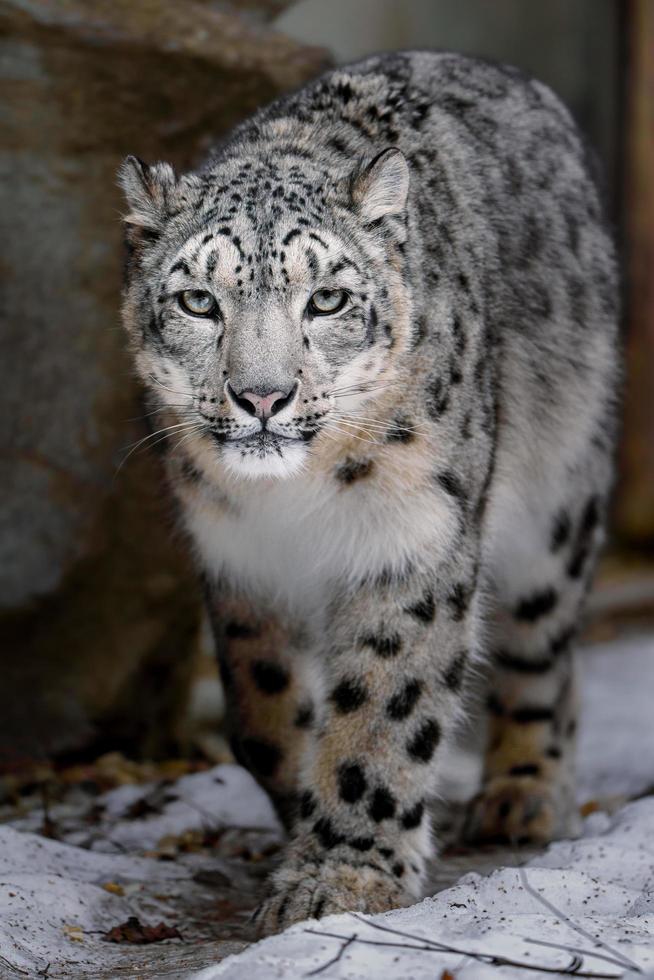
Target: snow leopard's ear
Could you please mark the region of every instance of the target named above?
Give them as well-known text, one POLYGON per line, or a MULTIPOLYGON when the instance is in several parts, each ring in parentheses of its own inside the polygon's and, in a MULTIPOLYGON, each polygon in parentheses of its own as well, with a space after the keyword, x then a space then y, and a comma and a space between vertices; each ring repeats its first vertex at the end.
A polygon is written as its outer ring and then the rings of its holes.
POLYGON ((400 215, 405 209, 409 187, 409 169, 407 161, 403 153, 394 146, 384 150, 369 163, 358 170, 354 177, 351 187, 351 196, 359 215, 366 224, 388 215, 400 215))
POLYGON ((128 227, 144 229, 156 233, 162 228, 170 208, 177 183, 173 168, 167 163, 147 164, 135 156, 128 156, 120 167, 118 177, 131 211, 124 217, 128 227))

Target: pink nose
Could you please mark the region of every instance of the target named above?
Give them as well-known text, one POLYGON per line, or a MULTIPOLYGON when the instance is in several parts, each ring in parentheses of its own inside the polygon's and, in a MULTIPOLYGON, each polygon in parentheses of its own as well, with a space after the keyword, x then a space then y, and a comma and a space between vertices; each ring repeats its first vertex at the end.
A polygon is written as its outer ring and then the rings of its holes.
POLYGON ((284 392, 276 391, 263 395, 259 395, 253 392, 245 391, 240 394, 239 399, 248 402, 252 406, 253 412, 257 417, 263 418, 268 417, 278 412, 277 403, 285 400, 284 392))
POLYGON ((230 385, 228 389, 230 395, 239 406, 249 414, 264 420, 281 411, 291 400, 295 390, 295 385, 288 393, 278 390, 263 394, 259 394, 252 391, 243 391, 237 395, 230 385))

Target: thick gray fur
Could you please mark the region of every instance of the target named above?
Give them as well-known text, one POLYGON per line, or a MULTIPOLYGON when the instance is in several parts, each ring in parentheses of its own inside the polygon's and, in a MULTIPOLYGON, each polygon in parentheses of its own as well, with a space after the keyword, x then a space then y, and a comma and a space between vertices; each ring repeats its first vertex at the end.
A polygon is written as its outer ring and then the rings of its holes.
POLYGON ((181 520, 206 578, 234 729, 235 750, 291 816, 293 840, 257 918, 266 932, 302 918, 350 908, 377 911, 419 896, 431 840, 423 801, 438 788, 442 750, 469 709, 464 695, 470 676, 483 669, 488 677, 489 743, 483 784, 470 809, 467 831, 472 838, 546 839, 574 829, 573 753, 575 721, 571 647, 603 534, 616 430, 618 300, 615 261, 584 143, 567 111, 548 88, 512 69, 448 53, 410 52, 382 55, 329 73, 242 123, 199 170, 178 179, 170 167, 127 161, 121 174, 131 210, 126 220, 132 249, 124 312, 137 367, 162 422, 177 424, 166 461, 181 520), (182 290, 209 291, 219 303, 214 318, 192 318, 178 306, 182 290), (312 315, 307 300, 318 289, 347 290, 347 306, 332 317, 312 315), (288 398, 266 427, 244 408, 243 392, 288 398))

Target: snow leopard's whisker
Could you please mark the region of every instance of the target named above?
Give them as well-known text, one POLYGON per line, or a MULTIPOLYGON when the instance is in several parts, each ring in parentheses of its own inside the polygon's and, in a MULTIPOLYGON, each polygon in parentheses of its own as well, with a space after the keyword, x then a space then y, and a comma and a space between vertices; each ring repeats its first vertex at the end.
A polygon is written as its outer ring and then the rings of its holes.
MULTIPOLYGON (((184 423, 185 427, 191 435, 197 428, 198 431, 207 427, 201 423, 193 422, 195 423, 184 423)), ((143 449, 150 449, 166 439, 180 433, 179 432, 167 432, 159 439, 143 449)))
POLYGON ((368 426, 372 426, 376 425, 383 431, 407 432, 416 433, 424 430, 424 426, 416 425, 407 426, 390 421, 386 423, 380 420, 368 418, 351 413, 343 413, 340 417, 346 418, 355 421, 361 420, 368 426))
POLYGON ((140 439, 130 446, 124 447, 128 451, 126 455, 119 464, 114 475, 114 479, 119 473, 129 458, 135 453, 146 446, 149 442, 157 436, 161 437, 155 441, 157 442, 150 443, 149 448, 168 438, 181 428, 186 429, 199 423, 192 421, 186 421, 171 426, 165 427, 147 435, 140 439))
POLYGON ((356 439, 363 442, 377 445, 381 445, 377 440, 370 438, 366 438, 357 435, 353 432, 349 430, 340 428, 340 426, 336 423, 323 423, 322 430, 330 429, 342 435, 356 439))
POLYGON ((360 420, 356 419, 348 419, 347 417, 338 415, 331 415, 330 419, 335 422, 354 428, 359 429, 369 435, 385 433, 385 427, 373 426, 365 424, 360 420))
POLYGON ((197 414, 196 409, 188 406, 189 405, 169 405, 155 409, 140 416, 128 418, 124 421, 131 422, 137 422, 150 417, 156 414, 170 411, 176 415, 189 414, 197 414))
POLYGON ((374 393, 374 392, 397 386, 396 382, 382 382, 374 383, 363 383, 356 385, 346 386, 342 388, 330 389, 326 393, 334 397, 342 397, 350 395, 374 393))
POLYGON ((171 392, 177 394, 190 397, 194 399, 196 398, 195 392, 189 392, 177 390, 169 387, 162 382, 151 373, 148 377, 158 385, 166 390, 171 392))
POLYGON ((333 394, 342 392, 373 390, 380 387, 386 387, 396 383, 391 381, 379 381, 365 381, 357 382, 328 389, 328 393, 333 394))
POLYGON ((174 455, 179 449, 184 442, 201 432, 205 431, 209 431, 207 426, 201 425, 196 429, 184 434, 178 442, 173 446, 171 450, 171 454, 174 455))
POLYGON ((354 415, 332 415, 331 417, 337 420, 358 425, 365 430, 371 430, 381 434, 387 434, 397 432, 415 433, 421 431, 418 427, 404 426, 390 422, 386 423, 371 419, 367 419, 354 415))
POLYGON ((351 413, 341 413, 338 415, 333 415, 332 417, 343 419, 357 423, 361 423, 367 427, 374 427, 384 432, 390 429, 402 429, 406 431, 417 431, 412 427, 402 426, 391 421, 385 422, 381 420, 366 417, 351 413))

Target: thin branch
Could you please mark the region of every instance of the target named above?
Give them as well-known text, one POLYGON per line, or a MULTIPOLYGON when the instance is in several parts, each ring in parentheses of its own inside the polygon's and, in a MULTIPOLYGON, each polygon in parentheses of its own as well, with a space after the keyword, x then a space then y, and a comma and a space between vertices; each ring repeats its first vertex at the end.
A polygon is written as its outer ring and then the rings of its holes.
POLYGON ((623 966, 628 968, 638 973, 643 973, 642 969, 632 960, 600 939, 594 936, 577 924, 530 885, 528 881, 525 869, 519 868, 518 873, 524 889, 559 919, 594 945, 600 946, 621 962, 623 966))
POLYGON ((571 953, 576 953, 584 956, 593 957, 620 967, 624 967, 625 963, 621 960, 612 957, 594 950, 588 950, 568 945, 540 940, 527 937, 522 937, 524 942, 550 948, 562 950, 571 953))
MULTIPOLYGON (((367 940, 356 937, 310 929, 306 929, 305 932, 318 936, 354 942, 375 947, 384 947, 451 954, 466 956, 492 966, 509 966, 531 971, 558 975, 567 973, 590 980, 621 980, 623 974, 610 974, 582 971, 578 968, 584 963, 579 956, 573 956, 568 966, 546 966, 514 960, 500 955, 467 951, 433 942, 427 939, 421 939, 419 943, 404 943, 380 940, 367 940)), ((405 935, 397 930, 385 930, 401 936, 405 935)), ((365 922, 369 926, 383 928, 372 922, 365 922)))
POLYGON ((340 960, 350 945, 357 940, 357 935, 353 934, 352 936, 346 939, 337 954, 324 964, 304 975, 307 977, 315 976, 329 968, 340 960))

